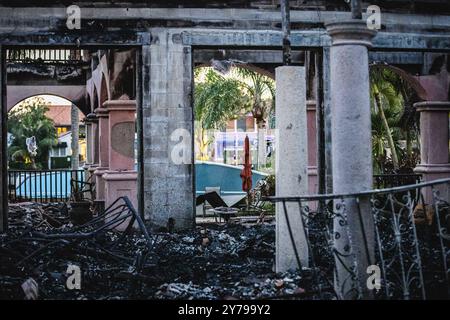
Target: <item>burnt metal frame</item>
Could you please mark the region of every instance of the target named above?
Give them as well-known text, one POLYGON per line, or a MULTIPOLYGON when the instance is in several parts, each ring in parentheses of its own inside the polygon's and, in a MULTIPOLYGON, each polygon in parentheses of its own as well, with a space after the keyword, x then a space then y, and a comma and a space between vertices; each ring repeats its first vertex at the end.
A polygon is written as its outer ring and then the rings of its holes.
POLYGON ((154 246, 156 243, 157 236, 150 236, 141 217, 136 211, 128 197, 124 196, 117 199, 107 208, 100 213, 92 220, 84 224, 76 226, 67 230, 60 230, 56 229, 45 233, 35 230, 23 233, 20 237, 9 242, 8 245, 14 245, 18 242, 22 242, 33 241, 37 242, 44 241, 45 243, 32 253, 22 257, 19 255, 20 259, 15 265, 22 265, 26 260, 39 258, 39 256, 47 250, 52 250, 52 246, 56 244, 68 247, 80 244, 81 241, 86 241, 90 243, 100 251, 105 253, 115 259, 134 267, 135 271, 139 272, 151 256, 154 246), (118 246, 125 238, 127 234, 133 233, 133 226, 138 227, 146 244, 144 252, 122 252, 118 246), (114 232, 115 228, 125 225, 125 230, 117 236, 117 240, 112 243, 100 246, 95 243, 95 239, 99 234, 103 234, 107 232, 114 232), (120 250, 120 255, 115 251, 120 250))

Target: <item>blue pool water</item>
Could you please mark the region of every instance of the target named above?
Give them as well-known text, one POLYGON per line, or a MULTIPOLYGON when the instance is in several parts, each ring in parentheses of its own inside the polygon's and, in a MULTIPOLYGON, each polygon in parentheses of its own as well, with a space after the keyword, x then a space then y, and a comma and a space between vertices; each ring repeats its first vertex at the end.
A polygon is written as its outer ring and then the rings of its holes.
MULTIPOLYGON (((60 172, 43 172, 36 176, 27 174, 28 175, 21 175, 16 177, 15 186, 16 184, 16 195, 26 197, 26 198, 37 199, 42 197, 57 198, 69 198, 71 191, 71 175, 70 171, 62 173, 60 172)), ((77 180, 81 181, 85 181, 84 172, 77 172, 77 180)))
MULTIPOLYGON (((199 194, 203 193, 206 187, 220 187, 223 194, 245 194, 242 190, 242 180, 240 174, 243 166, 235 166, 211 162, 197 162, 195 166, 196 180, 196 193, 199 194)), ((252 179, 252 185, 255 186, 258 181, 266 177, 267 174, 253 170, 252 179)))
MULTIPOLYGON (((195 164, 196 188, 196 194, 204 193, 205 187, 220 187, 222 194, 245 194, 242 190, 242 180, 239 176, 243 166, 234 166, 211 162, 198 162, 195 164)), ((69 198, 71 191, 70 183, 71 179, 70 171, 66 174, 61 174, 61 172, 47 172, 46 174, 42 173, 35 177, 34 175, 18 176, 15 183, 16 187, 16 196, 21 194, 29 198, 36 198, 45 197, 45 190, 47 190, 47 197, 58 198, 69 198)), ((266 178, 267 174, 253 170, 252 181, 254 187, 259 180, 266 178)), ((85 181, 84 171, 78 173, 78 180, 85 181)))

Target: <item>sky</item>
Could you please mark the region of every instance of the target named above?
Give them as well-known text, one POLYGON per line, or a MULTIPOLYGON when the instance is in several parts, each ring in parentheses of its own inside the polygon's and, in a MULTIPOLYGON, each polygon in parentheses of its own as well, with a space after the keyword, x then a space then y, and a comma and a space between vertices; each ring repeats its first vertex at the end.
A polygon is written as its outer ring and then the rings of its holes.
POLYGON ((20 104, 27 101, 27 100, 32 99, 37 97, 41 97, 47 101, 50 105, 66 105, 70 106, 71 104, 72 103, 68 100, 57 96, 51 95, 37 95, 39 96, 34 96, 21 101, 17 104, 20 104))
POLYGON ((71 105, 71 102, 68 100, 57 96, 49 95, 41 95, 40 97, 44 98, 47 101, 52 105, 71 105))

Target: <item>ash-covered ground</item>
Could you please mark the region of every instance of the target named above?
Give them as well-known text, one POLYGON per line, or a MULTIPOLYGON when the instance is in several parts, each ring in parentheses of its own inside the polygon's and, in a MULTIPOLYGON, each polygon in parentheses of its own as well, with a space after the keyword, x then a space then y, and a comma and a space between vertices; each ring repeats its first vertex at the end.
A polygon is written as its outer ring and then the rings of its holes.
POLYGON ((10 211, 10 233, 0 236, 0 299, 24 299, 26 295, 21 285, 28 279, 33 279, 37 285, 38 299, 225 299, 243 299, 281 298, 308 299, 314 296, 310 270, 280 274, 274 273, 275 233, 274 225, 265 223, 248 226, 237 224, 222 225, 214 224, 198 227, 191 231, 179 233, 151 233, 151 251, 148 242, 139 230, 123 237, 119 233, 111 231, 98 232, 93 237, 79 238, 45 238, 43 234, 70 232, 72 227, 68 218, 61 214, 65 210, 48 210, 34 204, 13 207, 10 211), (69 276, 67 269, 70 264, 81 268, 81 288, 69 290, 66 283, 69 276))

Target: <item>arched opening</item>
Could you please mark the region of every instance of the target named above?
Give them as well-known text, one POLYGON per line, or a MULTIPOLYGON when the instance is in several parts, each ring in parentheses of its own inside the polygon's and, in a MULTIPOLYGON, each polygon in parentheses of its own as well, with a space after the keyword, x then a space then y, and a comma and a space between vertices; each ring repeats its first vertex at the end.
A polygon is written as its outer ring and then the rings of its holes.
POLYGON ((84 120, 84 115, 73 102, 61 97, 52 95, 37 95, 22 100, 9 110, 7 121, 7 152, 8 184, 9 199, 11 202, 67 199, 71 191, 70 181, 72 172, 78 172, 79 178, 83 179, 82 167, 86 160, 86 145, 84 120))
POLYGON ((414 103, 426 99, 426 92, 417 79, 402 69, 385 63, 375 63, 370 66, 370 84, 372 123, 372 136, 374 171, 375 175, 392 174, 413 174, 413 170, 420 161, 419 116, 414 107, 414 103))
MULTIPOLYGON (((275 84, 273 74, 262 68, 245 64, 230 64, 226 61, 212 61, 209 65, 205 64, 197 66, 194 70, 194 147, 196 198, 215 190, 227 204, 245 203, 247 194, 244 189, 241 174, 246 156, 251 163, 252 188, 262 180, 275 173, 275 156, 273 150, 275 139, 274 106, 275 84), (248 147, 246 147, 246 140, 248 136, 248 147)), ((202 203, 197 206, 196 210, 197 216, 207 216, 210 208, 208 204, 202 203)))

